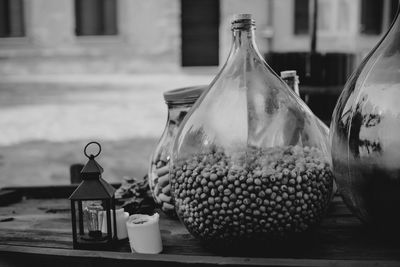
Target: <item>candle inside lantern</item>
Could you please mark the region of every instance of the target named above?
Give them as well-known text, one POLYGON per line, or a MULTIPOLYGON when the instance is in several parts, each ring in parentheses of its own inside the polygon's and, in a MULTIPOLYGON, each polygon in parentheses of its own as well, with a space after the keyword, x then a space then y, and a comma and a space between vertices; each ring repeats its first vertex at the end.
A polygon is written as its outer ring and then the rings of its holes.
MULTIPOLYGON (((128 221, 129 213, 123 211, 125 210, 121 208, 116 210, 116 214, 117 234, 117 239, 119 240, 126 239, 128 236, 126 225, 127 219, 128 221)), ((103 210, 102 215, 99 219, 103 220, 102 221, 102 226, 101 231, 104 233, 108 232, 107 231, 107 223, 106 214, 103 210)), ((113 235, 114 235, 114 223, 112 219, 111 221, 111 227, 113 235)), ((111 213, 113 213, 113 210, 111 210, 111 213)))
POLYGON ((102 213, 104 213, 103 208, 100 201, 88 201, 84 202, 84 215, 88 232, 89 238, 97 239, 101 239, 102 237, 102 221, 103 223, 102 216, 103 218, 102 213))
POLYGON ((140 214, 131 215, 126 223, 128 234, 130 244, 132 252, 144 253, 153 254, 159 254, 162 250, 162 243, 160 231, 159 226, 159 215, 160 214, 156 213, 152 216, 140 214))

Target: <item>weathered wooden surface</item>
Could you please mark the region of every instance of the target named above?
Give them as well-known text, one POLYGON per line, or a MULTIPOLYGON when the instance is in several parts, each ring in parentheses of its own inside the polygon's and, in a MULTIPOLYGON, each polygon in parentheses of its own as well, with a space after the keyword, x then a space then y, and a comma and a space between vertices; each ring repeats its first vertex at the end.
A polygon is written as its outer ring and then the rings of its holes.
POLYGON ((65 199, 24 199, 19 202, 6 206, 0 207, 0 263, 18 262, 24 259, 42 261, 42 265, 56 261, 67 266, 82 266, 86 265, 106 266, 106 263, 114 262, 119 266, 126 266, 132 261, 136 261, 141 266, 150 265, 162 260, 164 266, 180 266, 197 263, 198 265, 209 266, 213 264, 226 265, 309 266, 336 266, 340 265, 363 266, 400 266, 400 243, 387 242, 371 235, 344 205, 340 198, 336 197, 333 202, 328 215, 313 235, 301 242, 276 251, 269 251, 256 255, 228 255, 224 257, 218 256, 202 247, 200 243, 190 235, 184 227, 177 221, 166 218, 161 214, 160 226, 164 248, 163 254, 150 256, 131 253, 127 241, 115 249, 116 252, 101 252, 72 250, 72 245, 69 202, 65 199), (99 257, 103 259, 102 263, 98 265, 99 257))

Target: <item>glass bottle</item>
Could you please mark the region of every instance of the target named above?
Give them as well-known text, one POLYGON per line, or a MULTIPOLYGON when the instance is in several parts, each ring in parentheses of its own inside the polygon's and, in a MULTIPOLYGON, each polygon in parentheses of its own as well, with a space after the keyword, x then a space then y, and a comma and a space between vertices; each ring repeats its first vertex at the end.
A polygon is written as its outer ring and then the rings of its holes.
POLYGON ((200 97, 184 120, 174 141, 171 168, 171 177, 172 191, 178 216, 189 232, 212 248, 225 249, 232 247, 251 248, 256 243, 272 238, 286 237, 309 230, 319 222, 328 205, 332 188, 332 175, 328 158, 327 139, 320 130, 313 114, 304 103, 279 77, 266 63, 258 51, 254 38, 255 23, 249 14, 236 15, 232 23, 233 42, 228 59, 205 93, 200 97))
POLYGON ((151 159, 148 174, 148 179, 153 198, 158 206, 163 212, 172 217, 176 217, 175 210, 170 192, 169 173, 169 163, 172 146, 172 142, 183 119, 189 110, 204 90, 206 86, 195 86, 191 87, 183 88, 168 91, 164 93, 164 98, 168 108, 168 116, 166 125, 162 135, 151 157, 151 159))
MULTIPOLYGON (((284 82, 299 96, 300 96, 299 84, 300 82, 296 70, 288 70, 286 71, 281 71, 281 77, 284 82)), ((328 126, 317 117, 316 118, 321 131, 327 138, 329 135, 329 130, 328 126)), ((333 183, 332 194, 332 200, 333 198, 337 192, 337 185, 334 179, 333 183)), ((330 151, 330 147, 328 146, 329 151, 330 151)))
POLYGON ((340 191, 346 204, 363 222, 376 229, 399 233, 400 217, 400 156, 400 74, 400 26, 399 13, 397 12, 395 20, 386 34, 377 45, 362 62, 347 82, 334 110, 331 126, 331 135, 333 168, 340 191))
MULTIPOLYGON (((289 70, 285 71, 281 71, 281 77, 284 82, 299 96, 300 96, 299 86, 300 80, 299 82, 299 77, 297 74, 296 70, 289 70)), ((317 117, 318 125, 323 133, 324 135, 329 136, 329 130, 328 126, 324 123, 317 117)))

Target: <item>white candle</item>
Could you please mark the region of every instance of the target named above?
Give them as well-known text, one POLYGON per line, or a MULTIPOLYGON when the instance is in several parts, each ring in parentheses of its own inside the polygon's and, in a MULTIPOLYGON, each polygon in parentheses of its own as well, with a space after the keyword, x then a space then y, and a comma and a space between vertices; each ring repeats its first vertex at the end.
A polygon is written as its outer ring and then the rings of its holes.
MULTIPOLYGON (((123 209, 118 209, 117 211, 116 209, 116 214, 117 234, 117 239, 120 240, 127 238, 128 236, 126 225, 126 223, 129 217, 129 213, 124 211, 123 209)), ((106 213, 104 210, 103 213, 102 233, 107 233, 107 224, 106 213)), ((114 236, 114 226, 113 215, 113 210, 111 210, 111 225, 112 233, 114 236)))
POLYGON ((153 254, 159 254, 162 250, 162 243, 160 231, 159 226, 159 215, 160 214, 156 213, 152 216, 140 214, 131 215, 126 223, 128 234, 130 244, 132 252, 144 253, 153 254))

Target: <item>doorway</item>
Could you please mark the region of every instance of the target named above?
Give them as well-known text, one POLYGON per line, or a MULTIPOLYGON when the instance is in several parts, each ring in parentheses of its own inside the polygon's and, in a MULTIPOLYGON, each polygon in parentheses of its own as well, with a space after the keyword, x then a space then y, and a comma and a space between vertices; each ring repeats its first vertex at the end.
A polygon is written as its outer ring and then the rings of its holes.
POLYGON ((181 0, 181 31, 182 35, 181 52, 181 62, 182 66, 218 66, 219 60, 219 33, 220 5, 219 0, 181 0))

